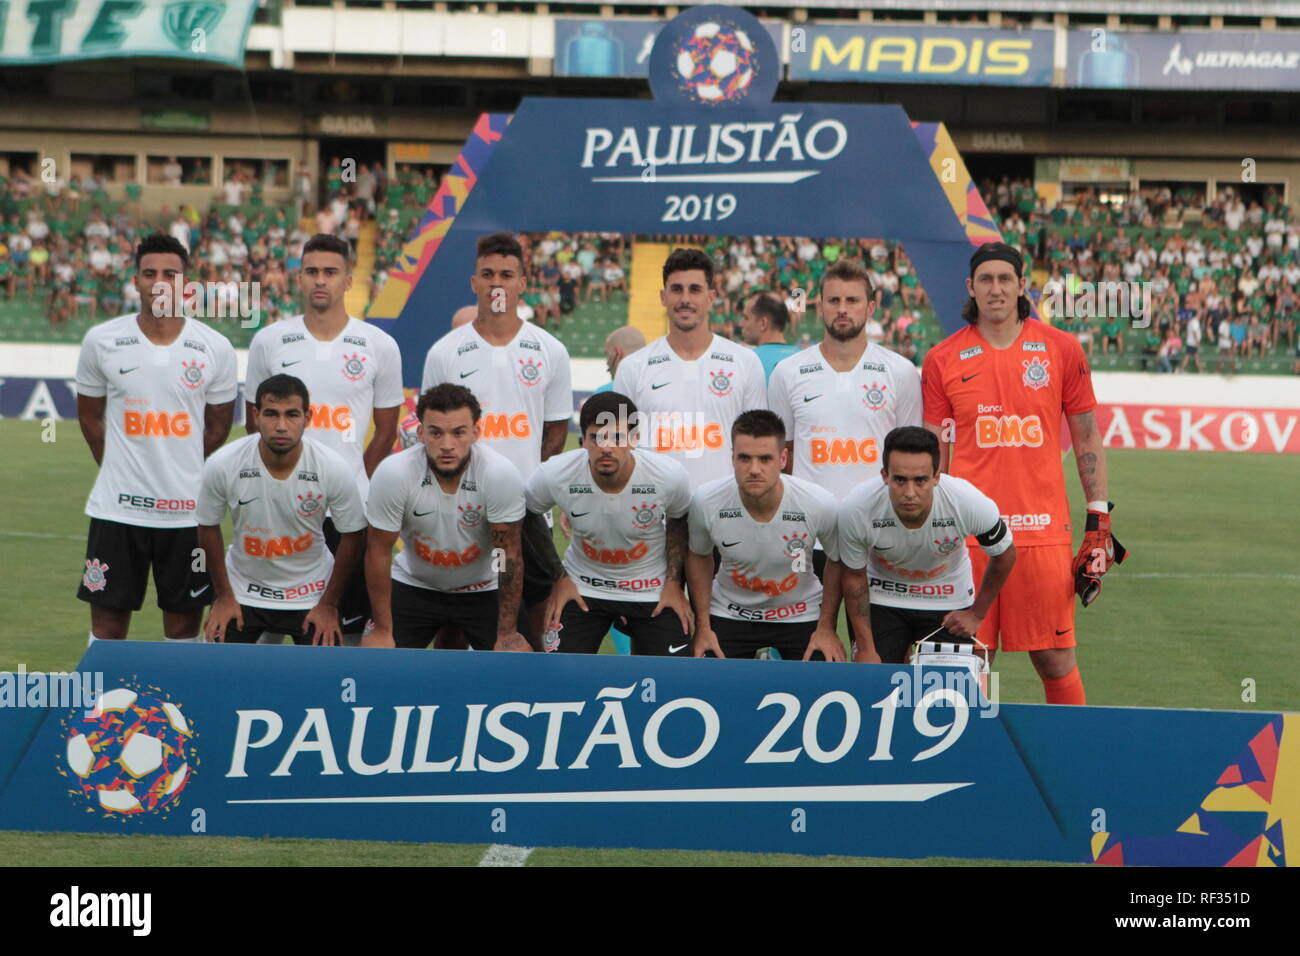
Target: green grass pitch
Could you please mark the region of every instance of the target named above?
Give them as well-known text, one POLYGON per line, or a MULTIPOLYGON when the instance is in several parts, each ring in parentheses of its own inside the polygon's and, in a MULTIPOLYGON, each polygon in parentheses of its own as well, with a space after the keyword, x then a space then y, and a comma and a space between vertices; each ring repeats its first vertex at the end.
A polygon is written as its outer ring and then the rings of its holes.
MULTIPOLYGON (((1108 455, 1116 532, 1131 552, 1130 560, 1106 578, 1103 596, 1090 608, 1076 612, 1080 665, 1090 705, 1294 711, 1300 706, 1300 658, 1295 651, 1300 613, 1300 567, 1289 522, 1300 485, 1300 461, 1293 457, 1223 453, 1111 450, 1108 455)), ((96 471, 74 420, 43 426, 40 422, 0 421, 5 507, 0 512, 0 670, 71 670, 85 649, 89 612, 75 597, 84 553, 84 504, 96 471)), ((207 837, 177 838, 0 833, 0 858, 14 863, 188 865, 473 864, 483 857, 484 846, 363 843, 325 840, 254 840, 207 837)), ((538 849, 527 865, 708 865, 913 863, 946 864, 972 861, 898 861, 665 851, 538 849)), ((1025 654, 1001 655, 996 662, 1002 702, 1041 702, 1042 690, 1025 654)), ((132 620, 131 637, 161 640, 161 621, 150 590, 144 608, 132 620)), ((1064 462, 1075 513, 1083 510, 1070 456, 1064 462)))

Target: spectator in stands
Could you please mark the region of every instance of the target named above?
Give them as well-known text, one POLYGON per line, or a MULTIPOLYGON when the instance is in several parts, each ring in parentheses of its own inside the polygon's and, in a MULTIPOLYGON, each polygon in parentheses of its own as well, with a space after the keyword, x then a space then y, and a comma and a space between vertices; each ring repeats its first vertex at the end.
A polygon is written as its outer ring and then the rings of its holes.
POLYGON ((1182 343, 1176 329, 1171 328, 1157 350, 1157 359, 1159 371, 1171 374, 1174 370, 1174 363, 1178 361, 1182 343))
MULTIPOLYGON (((184 246, 188 252, 191 247, 191 224, 179 211, 169 224, 169 234, 184 246)), ((166 215, 166 207, 164 207, 164 215, 166 215)))
POLYGON ((613 291, 621 291, 624 295, 628 295, 628 287, 626 277, 623 269, 614 258, 607 258, 603 275, 604 280, 603 297, 607 298, 613 291))
POLYGON ((234 164, 223 189, 225 204, 237 207, 243 204, 246 186, 245 177, 240 165, 234 164))
POLYGON ((169 186, 178 186, 182 185, 183 168, 175 156, 170 156, 162 168, 163 184, 169 186))

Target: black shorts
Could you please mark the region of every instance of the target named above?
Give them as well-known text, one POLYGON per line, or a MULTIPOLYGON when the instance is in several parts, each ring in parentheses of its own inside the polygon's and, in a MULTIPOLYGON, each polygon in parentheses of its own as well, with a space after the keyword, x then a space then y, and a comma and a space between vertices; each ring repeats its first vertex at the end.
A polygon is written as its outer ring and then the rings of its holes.
MULTIPOLYGON (((933 610, 896 607, 874 603, 870 604, 870 621, 876 650, 883 663, 903 664, 911 644, 928 636, 942 625, 943 620, 952 609, 937 609, 933 610)), ((972 643, 971 639, 955 636, 943 629, 928 639, 953 643, 972 643)))
MULTIPOLYGON (((710 625, 726 658, 754 659, 758 650, 765 648, 774 648, 779 651, 783 660, 801 661, 816 627, 817 621, 797 622, 746 622, 710 615, 710 625)), ((825 660, 821 652, 815 652, 812 660, 825 660)))
MULTIPOLYGON (((394 580, 392 584, 392 629, 395 645, 400 648, 427 648, 443 625, 458 627, 474 650, 492 650, 497 641, 498 594, 496 590, 458 593, 437 591, 413 586, 394 580)), ((517 627, 523 637, 528 638, 526 615, 521 607, 517 627)))
POLYGON ((651 617, 657 602, 622 601, 583 596, 589 611, 583 612, 576 602, 569 603, 562 612, 558 646, 547 649, 569 653, 596 653, 609 629, 615 626, 630 638, 634 655, 690 657, 690 636, 684 632, 681 621, 672 609, 666 608, 656 617, 651 617))
POLYGON ((135 611, 142 608, 149 572, 152 567, 158 607, 166 612, 187 613, 197 611, 212 601, 211 580, 206 570, 194 571, 198 554, 197 527, 165 528, 143 527, 91 517, 82 580, 77 597, 96 606, 119 610, 135 611))
POLYGON ((242 629, 237 629, 233 620, 225 631, 224 643, 255 644, 262 632, 289 636, 296 645, 312 645, 315 627, 309 627, 307 634, 302 631, 304 620, 310 609, 272 609, 243 605, 239 605, 244 625, 242 629))
MULTIPOLYGON (((364 574, 365 554, 365 535, 363 531, 362 538, 362 550, 357 562, 345 585, 340 598, 338 610, 341 634, 361 634, 371 616, 371 607, 364 574)), ((322 530, 326 545, 332 554, 336 553, 342 536, 330 517, 324 519, 322 530)))
POLYGON ((554 582, 563 574, 563 568, 555 547, 550 527, 541 513, 526 512, 521 526, 521 546, 523 565, 523 604, 528 608, 548 599, 554 582))

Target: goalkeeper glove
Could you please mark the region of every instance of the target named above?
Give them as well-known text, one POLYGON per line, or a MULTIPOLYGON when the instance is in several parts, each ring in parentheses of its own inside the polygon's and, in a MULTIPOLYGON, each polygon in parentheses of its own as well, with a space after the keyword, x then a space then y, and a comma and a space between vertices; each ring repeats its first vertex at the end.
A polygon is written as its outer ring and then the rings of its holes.
POLYGON ((1075 589, 1085 607, 1091 604, 1101 593, 1101 579, 1114 563, 1122 563, 1127 553, 1125 548, 1112 536, 1110 513, 1114 506, 1108 502, 1107 512, 1090 508, 1087 513, 1084 538, 1073 564, 1075 589))

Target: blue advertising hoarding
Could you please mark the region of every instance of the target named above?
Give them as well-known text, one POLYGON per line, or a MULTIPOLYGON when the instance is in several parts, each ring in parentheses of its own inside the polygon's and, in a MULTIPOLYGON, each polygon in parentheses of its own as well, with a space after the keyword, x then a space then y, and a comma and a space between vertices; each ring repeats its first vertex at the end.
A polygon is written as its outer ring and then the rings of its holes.
POLYGON ((0 675, 0 829, 184 835, 191 834, 756 851, 901 857, 950 856, 1122 863, 1285 864, 1286 835, 1300 842, 1300 718, 1273 714, 1002 704, 987 700, 961 669, 593 656, 97 641, 78 666, 93 694, 55 696, 39 675, 0 675))
POLYGON ((1051 86, 1053 70, 1054 31, 1050 29, 1003 30, 974 27, 855 24, 797 26, 790 31, 789 79, 808 81, 977 84, 1032 86, 1051 86))
POLYGON ((1089 88, 1205 90, 1268 90, 1291 91, 1300 89, 1300 32, 1264 31, 1175 31, 1146 33, 1113 31, 1096 27, 1069 31, 1066 86, 1089 88))
MULTIPOLYGON (((558 76, 583 77, 648 77, 650 73, 650 60, 654 42, 668 21, 603 18, 555 17, 554 22, 554 74, 558 76)), ((779 22, 763 23, 779 52, 783 45, 784 24, 779 22)))

